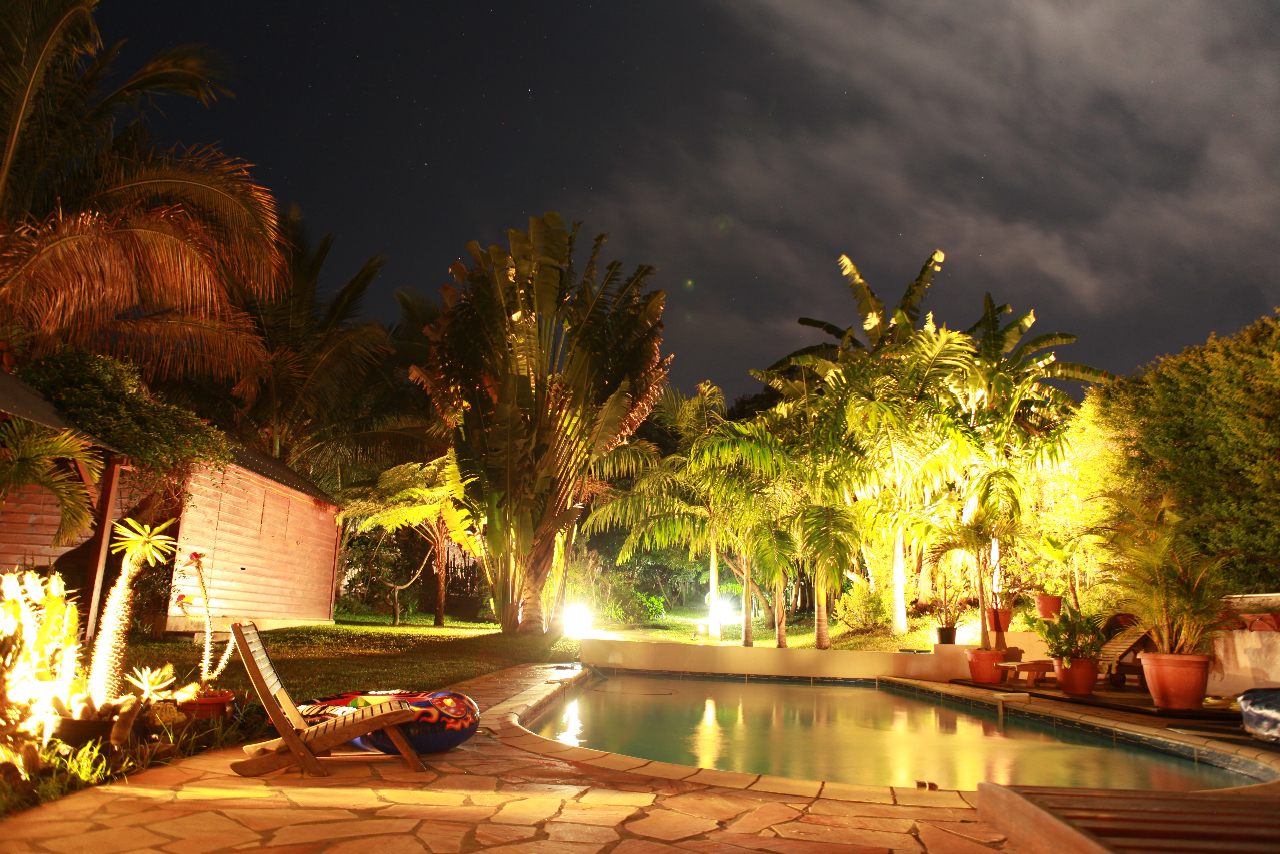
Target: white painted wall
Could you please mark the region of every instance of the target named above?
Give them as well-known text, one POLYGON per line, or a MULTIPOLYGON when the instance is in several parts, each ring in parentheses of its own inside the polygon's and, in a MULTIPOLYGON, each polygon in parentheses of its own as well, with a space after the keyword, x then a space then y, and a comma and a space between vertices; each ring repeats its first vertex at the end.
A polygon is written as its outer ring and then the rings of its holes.
POLYGON ((1280 687, 1280 633, 1273 632, 1231 631, 1218 634, 1214 639, 1214 650, 1215 660, 1210 670, 1208 693, 1214 696, 1236 696, 1249 688, 1260 687, 1280 687))
MULTIPOLYGON (((641 670, 727 674, 750 674, 770 676, 844 678, 873 678, 877 676, 893 676, 943 682, 970 676, 965 651, 974 647, 967 645, 935 645, 933 653, 925 654, 880 652, 702 645, 609 640, 587 638, 581 641, 581 660, 592 666, 641 670)), ((1044 658, 1044 645, 1034 633, 1007 633, 1008 645, 1024 648, 1023 661, 1044 658)))

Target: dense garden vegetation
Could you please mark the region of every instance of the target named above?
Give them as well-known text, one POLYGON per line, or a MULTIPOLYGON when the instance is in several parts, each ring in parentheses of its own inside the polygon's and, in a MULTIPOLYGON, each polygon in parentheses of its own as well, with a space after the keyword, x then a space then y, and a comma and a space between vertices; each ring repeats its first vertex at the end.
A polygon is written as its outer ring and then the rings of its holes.
MULTIPOLYGON (((225 465, 233 442, 272 456, 328 491, 343 507, 341 611, 348 620, 400 624, 431 613, 436 635, 344 628, 278 635, 284 671, 300 690, 338 688, 343 650, 360 646, 363 679, 426 688, 509 663, 556 654, 567 605, 585 605, 600 623, 750 645, 765 631, 778 646, 922 645, 933 625, 956 626, 968 609, 1009 608, 1036 592, 1066 596, 1076 616, 1130 610, 1157 627, 1173 606, 1201 622, 1157 629, 1177 652, 1201 648, 1221 593, 1276 589, 1280 524, 1275 468, 1280 341, 1274 317, 1120 379, 1056 356, 1075 335, 1031 333, 1036 315, 987 298, 955 329, 924 309, 945 256, 933 252, 897 302, 885 302, 846 256, 838 261, 852 300, 849 323, 800 319, 829 338, 755 370, 763 391, 730 405, 709 381, 688 395, 668 386, 662 343, 663 297, 653 268, 605 261, 603 240, 549 212, 510 232, 508 247, 469 245, 439 305, 419 293, 398 294, 403 316, 394 324, 363 317, 362 303, 384 262, 372 257, 330 296, 317 283, 334 238, 312 242, 297 209, 283 215, 243 164, 211 147, 160 148, 147 129, 157 95, 212 101, 226 92, 199 49, 170 50, 113 89, 104 82, 115 53, 102 47, 88 3, 11 2, 0 14, 0 77, 0 113, 0 348, 5 366, 47 395, 69 421, 127 454, 161 508, 172 507, 193 467, 225 465), (475 641, 480 620, 514 637, 475 641), (1205 580, 1190 587, 1166 570, 1172 565, 1205 580), (1062 389, 1085 383, 1083 405, 1062 389)), ((53 719, 133 720, 174 704, 174 668, 200 669, 190 694, 209 690, 221 667, 210 648, 135 645, 125 674, 124 634, 146 565, 173 559, 162 526, 120 529, 125 554, 91 662, 78 655, 78 612, 57 578, 6 580, 0 642, 0 745, 15 792, 54 759, 35 748, 53 719)), ((82 439, 13 419, 0 423, 0 500, 28 484, 52 490, 62 506, 61 542, 90 527, 89 491, 67 471, 72 463, 96 479, 102 463, 82 439)), ((245 687, 233 665, 223 684, 245 687)), ((199 554, 183 565, 200 574, 199 554)))

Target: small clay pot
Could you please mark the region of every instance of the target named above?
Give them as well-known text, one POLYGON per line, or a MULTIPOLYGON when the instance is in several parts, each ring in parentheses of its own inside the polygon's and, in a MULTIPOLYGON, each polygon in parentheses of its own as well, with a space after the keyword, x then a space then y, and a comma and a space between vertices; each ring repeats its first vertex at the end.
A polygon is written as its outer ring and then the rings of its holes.
POLYGON ((234 699, 234 692, 227 690, 208 694, 178 704, 178 710, 194 719, 209 718, 225 718, 227 705, 234 699))
POLYGON ((995 666, 1004 661, 1006 650, 994 650, 970 649, 966 653, 972 681, 987 684, 999 683, 1003 675, 1002 670, 995 666))
POLYGON ((1012 609, 1004 608, 987 608, 987 626, 989 631, 1008 632, 1011 623, 1012 609))
POLYGON ((1051 619, 1060 616, 1063 598, 1062 596, 1045 594, 1037 594, 1035 597, 1035 603, 1037 616, 1042 619, 1051 619))
POLYGON ((1098 679, 1099 668, 1097 662, 1092 659, 1082 659, 1072 658, 1070 667, 1064 667, 1064 660, 1060 658, 1053 658, 1055 676, 1059 687, 1064 693, 1070 696, 1086 696, 1091 695, 1098 679))
POLYGON ((938 644, 956 644, 956 639, 957 627, 953 626, 938 626, 936 630, 938 644))
POLYGON ((1146 683, 1156 707, 1160 709, 1179 710, 1197 710, 1202 708, 1207 689, 1208 668, 1211 661, 1210 656, 1154 653, 1138 653, 1146 683))

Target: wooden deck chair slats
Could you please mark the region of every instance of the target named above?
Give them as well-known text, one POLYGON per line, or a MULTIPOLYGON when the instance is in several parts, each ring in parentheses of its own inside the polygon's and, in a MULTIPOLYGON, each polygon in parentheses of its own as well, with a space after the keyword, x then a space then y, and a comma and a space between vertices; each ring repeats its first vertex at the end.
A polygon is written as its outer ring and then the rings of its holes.
POLYGON ((1145 644, 1149 631, 1139 626, 1132 626, 1123 629, 1104 645, 1099 656, 1100 675, 1107 676, 1113 685, 1123 686, 1127 675, 1138 675, 1140 686, 1145 686, 1145 678, 1140 664, 1133 661, 1125 662, 1124 659, 1145 644))
POLYGON ((380 730, 385 732, 400 752, 402 758, 412 770, 425 771, 418 755, 398 725, 413 720, 418 712, 414 707, 399 700, 363 708, 313 727, 308 726, 276 673, 255 626, 251 624, 233 624, 232 634, 253 686, 279 734, 279 739, 244 747, 250 758, 231 764, 232 770, 243 776, 257 776, 297 763, 307 775, 328 776, 327 772, 316 756, 356 737, 380 730))

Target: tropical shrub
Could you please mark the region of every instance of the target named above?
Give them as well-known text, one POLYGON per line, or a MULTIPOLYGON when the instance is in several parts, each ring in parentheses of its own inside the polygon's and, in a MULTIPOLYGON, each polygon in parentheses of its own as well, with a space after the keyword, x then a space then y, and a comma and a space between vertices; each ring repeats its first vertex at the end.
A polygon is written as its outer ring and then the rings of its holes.
POLYGON ((836 602, 835 610, 838 621, 852 630, 868 630, 882 627, 889 624, 891 616, 891 604, 890 597, 883 587, 872 588, 866 581, 856 580, 851 586, 836 602))
POLYGON ((1210 633, 1224 622, 1224 608, 1221 599, 1226 584, 1221 572, 1223 556, 1203 556, 1189 532, 1190 521, 1177 513, 1172 492, 1146 499, 1118 494, 1109 496, 1120 508, 1105 531, 1113 560, 1109 566, 1120 589, 1122 606, 1138 617, 1139 624, 1151 631, 1159 653, 1196 654, 1208 649, 1210 633))
POLYGON ((665 604, 660 597, 647 594, 636 588, 634 584, 626 580, 619 580, 610 586, 607 600, 604 605, 603 614, 606 620, 617 623, 628 624, 659 621, 665 616, 665 604))
POLYGON ((84 466, 93 480, 101 473, 101 462, 87 441, 69 431, 58 431, 18 418, 11 418, 0 423, 0 506, 13 493, 28 486, 39 486, 52 493, 59 506, 59 525, 52 542, 55 547, 73 541, 75 537, 92 526, 92 511, 88 488, 65 464, 74 463, 84 466))
POLYGON ((1186 534, 1207 554, 1223 554, 1222 569, 1228 592, 1259 592, 1280 589, 1280 469, 1275 465, 1280 443, 1280 317, 1265 317, 1230 338, 1216 338, 1160 360, 1133 376, 1089 393, 1097 402, 1097 424, 1116 446, 1116 465, 1126 480, 1109 488, 1150 494, 1173 493, 1179 506, 1195 508, 1195 518, 1186 521, 1186 534))
POLYGON ((1048 655, 1053 658, 1062 658, 1065 666, 1070 667, 1070 659, 1097 659, 1106 640, 1103 631, 1103 618, 1099 615, 1086 615, 1065 602, 1056 621, 1032 618, 1034 629, 1045 642, 1048 655))
POLYGON ((224 435, 187 410, 161 402, 147 391, 136 369, 112 358, 71 350, 34 361, 20 372, 20 377, 45 394, 80 429, 115 446, 135 466, 134 483, 142 493, 178 498, 190 472, 200 464, 218 468, 230 463, 230 448, 224 435))
POLYGON ((23 740, 38 740, 47 736, 52 722, 75 694, 83 691, 83 679, 77 668, 79 618, 75 603, 69 600, 61 577, 55 572, 46 579, 33 572, 3 574, 0 578, 0 633, 4 638, 2 655, 4 697, 0 699, 0 731, 0 751, 10 761, 20 756, 23 740))

